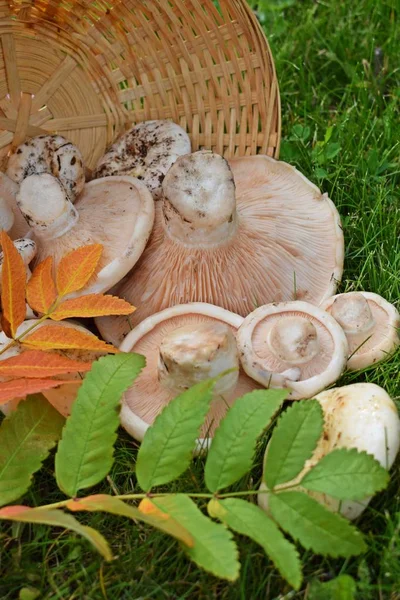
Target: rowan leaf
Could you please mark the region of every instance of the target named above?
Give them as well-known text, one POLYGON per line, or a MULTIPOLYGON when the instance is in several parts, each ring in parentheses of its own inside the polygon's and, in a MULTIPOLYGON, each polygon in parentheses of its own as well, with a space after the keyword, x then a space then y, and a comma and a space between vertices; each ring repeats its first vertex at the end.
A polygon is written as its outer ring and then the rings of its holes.
POLYGON ((356 600, 357 594, 357 585, 355 580, 349 575, 344 574, 326 582, 321 582, 317 580, 312 581, 310 585, 307 600, 356 600))
POLYGON ((2 423, 0 427, 0 506, 14 501, 23 495, 30 486, 33 474, 40 468, 42 463, 61 436, 61 431, 65 420, 42 396, 31 396, 25 401, 20 403, 16 409, 2 423))
POLYGON ((271 438, 268 448, 264 473, 265 480, 269 489, 273 489, 276 485, 287 482, 297 476, 302 469, 305 463, 311 456, 322 433, 324 424, 322 408, 317 400, 308 400, 304 402, 297 402, 287 409, 280 417, 271 438))
POLYGON ((231 532, 223 525, 214 522, 201 512, 195 503, 185 493, 159 497, 155 497, 151 500, 159 509, 172 517, 186 529, 192 537, 194 542, 193 548, 181 543, 182 549, 197 565, 218 577, 232 581, 238 578, 240 566, 238 559, 238 551, 231 532))
POLYGON ((94 244, 80 247, 70 252, 63 257, 60 262, 57 269, 56 278, 58 294, 63 296, 82 289, 88 282, 94 273, 100 260, 103 249, 102 244, 94 244))
POLYGON ((26 269, 22 258, 12 241, 4 230, 0 234, 3 256, 1 286, 1 298, 3 318, 10 324, 10 337, 14 338, 18 328, 25 319, 26 311, 25 295, 26 281, 26 269))
POLYGON ((90 527, 84 526, 71 515, 56 509, 34 508, 18 505, 14 505, 0 509, 0 519, 36 524, 43 524, 55 526, 74 531, 88 540, 105 559, 109 562, 113 558, 110 547, 104 537, 96 530, 90 527))
POLYGON ((210 516, 217 518, 237 533, 247 536, 260 545, 282 575, 294 589, 299 589, 302 581, 302 574, 300 558, 294 545, 287 540, 273 521, 257 506, 244 500, 233 498, 222 500, 213 499, 209 502, 208 509, 210 516))
POLYGON ((360 532, 339 514, 331 512, 305 493, 293 491, 270 494, 269 505, 272 516, 278 525, 305 548, 319 554, 335 557, 347 557, 359 554, 366 550, 366 545, 360 532))
POLYGON ((230 485, 239 479, 250 470, 257 440, 281 406, 288 393, 287 390, 255 390, 236 400, 216 430, 207 458, 205 469, 205 481, 209 490, 214 492, 230 485))
POLYGON ((86 376, 79 390, 71 412, 64 428, 62 438, 58 446, 55 462, 57 485, 68 496, 75 497, 79 490, 95 485, 107 475, 114 461, 114 443, 117 437, 117 429, 119 425, 119 417, 117 409, 123 392, 131 386, 145 364, 144 356, 132 353, 122 353, 115 356, 103 357, 93 363, 92 369, 86 376))
POLYGON ((59 350, 81 349, 101 352, 116 353, 120 351, 113 346, 104 342, 91 333, 87 333, 76 329, 59 325, 43 325, 24 337, 22 341, 23 345, 29 348, 36 348, 46 350, 61 349, 59 350))
MULTIPOLYGON (((44 379, 38 378, 26 379, 23 378, 10 381, 2 382, 0 384, 0 405, 4 404, 10 400, 18 398, 23 398, 28 395, 38 393, 45 390, 55 388, 63 384, 74 384, 73 380, 44 379)), ((80 381, 75 382, 80 384, 80 381)))
POLYGON ((114 315, 128 315, 134 312, 135 308, 124 300, 110 295, 98 294, 91 294, 67 300, 60 304, 50 315, 51 319, 57 321, 69 318, 83 317, 87 318, 114 315))
POLYGON ((27 301, 30 307, 35 311, 39 313, 46 314, 57 298, 57 293, 52 274, 53 259, 50 255, 36 267, 33 272, 31 277, 27 283, 26 294, 27 301))
POLYGON ((156 418, 151 427, 147 430, 137 456, 136 469, 136 477, 141 488, 145 491, 149 491, 153 486, 165 484, 179 477, 189 466, 200 428, 208 411, 212 396, 215 379, 212 379, 198 383, 172 400, 156 418))
POLYGON ((117 498, 107 495, 99 494, 76 500, 72 500, 67 504, 67 508, 72 511, 87 511, 91 512, 98 511, 126 517, 135 521, 140 521, 150 525, 168 534, 189 546, 193 546, 193 538, 185 528, 169 515, 163 512, 154 505, 150 499, 144 499, 138 507, 128 504, 117 498))
POLYGON ((9 377, 45 378, 63 374, 89 371, 92 363, 73 360, 55 353, 45 352, 37 350, 29 350, 0 362, 0 376, 9 377))
POLYGON ((339 448, 324 456, 301 480, 300 485, 307 489, 323 493, 342 500, 362 500, 385 488, 389 480, 389 474, 372 455, 362 452, 358 452, 356 448, 349 449, 345 448, 339 448))

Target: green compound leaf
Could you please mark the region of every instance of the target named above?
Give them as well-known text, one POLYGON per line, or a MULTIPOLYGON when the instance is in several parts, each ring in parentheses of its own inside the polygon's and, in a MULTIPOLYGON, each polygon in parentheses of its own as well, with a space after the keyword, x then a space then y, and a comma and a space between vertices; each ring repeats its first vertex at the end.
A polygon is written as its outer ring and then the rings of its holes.
POLYGON ((168 514, 185 528, 190 534, 194 541, 193 547, 189 547, 182 543, 181 546, 185 552, 197 565, 216 576, 231 581, 236 580, 239 574, 240 565, 238 561, 238 551, 231 533, 224 525, 215 523, 203 514, 189 497, 183 494, 152 498, 152 502, 161 510, 168 514))
POLYGON ((128 389, 145 365, 145 360, 143 356, 131 353, 121 353, 114 356, 105 356, 96 361, 79 389, 77 398, 73 405, 71 414, 66 423, 56 456, 56 477, 59 488, 67 495, 75 497, 78 491, 96 484, 106 476, 113 463, 114 445, 119 424, 118 408, 122 394, 128 389))
POLYGON ((40 469, 43 462, 60 437, 65 420, 41 395, 29 396, 25 401, 20 402, 16 410, 1 423, 0 430, 0 506, 14 501, 23 495, 30 486, 33 474, 40 469))
POLYGON ((323 493, 342 500, 362 500, 385 488, 389 481, 389 474, 372 455, 352 449, 341 448, 334 450, 325 456, 303 477, 301 484, 304 488, 323 493))
POLYGON ((305 463, 311 456, 323 431, 324 422, 322 408, 317 400, 309 400, 301 402, 297 402, 287 409, 280 418, 269 443, 264 472, 265 481, 269 489, 273 489, 277 485, 290 481, 300 473, 305 463))
POLYGON ((211 402, 213 388, 216 380, 212 379, 197 384, 171 401, 156 418, 153 424, 147 431, 139 450, 136 465, 136 474, 139 485, 145 491, 149 491, 152 487, 170 482, 179 477, 189 466, 199 433, 200 428, 203 423, 211 402))
POLYGON ((295 546, 285 538, 275 523, 257 506, 241 499, 230 498, 223 500, 217 500, 213 499, 209 502, 208 509, 211 516, 220 520, 233 530, 242 535, 248 536, 262 547, 267 555, 272 561, 281 574, 294 589, 299 589, 302 582, 301 562, 295 546))
POLYGON ((287 390, 255 390, 236 400, 216 430, 208 455, 205 467, 205 481, 209 490, 214 492, 230 485, 246 474, 251 468, 256 442, 258 438, 266 427, 268 427, 273 417, 279 409, 288 394, 287 390))
POLYGON ((304 548, 309 549, 318 554, 335 557, 347 557, 359 554, 366 550, 366 545, 360 532, 340 515, 331 512, 306 494, 295 491, 270 494, 269 505, 272 516, 282 529, 302 544, 304 548))

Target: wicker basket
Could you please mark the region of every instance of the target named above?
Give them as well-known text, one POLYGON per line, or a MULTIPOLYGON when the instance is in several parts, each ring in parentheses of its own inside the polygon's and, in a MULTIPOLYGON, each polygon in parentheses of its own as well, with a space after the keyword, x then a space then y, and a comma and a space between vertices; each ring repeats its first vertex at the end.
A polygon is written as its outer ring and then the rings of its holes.
POLYGON ((245 0, 123 0, 95 0, 0 0, 0 157, 3 164, 9 151, 31 136, 57 131, 79 146, 89 167, 93 167, 108 145, 131 124, 148 119, 173 119, 190 133, 194 151, 200 147, 210 148, 226 156, 265 153, 277 157, 280 139, 280 114, 279 93, 272 56, 264 35, 245 0))

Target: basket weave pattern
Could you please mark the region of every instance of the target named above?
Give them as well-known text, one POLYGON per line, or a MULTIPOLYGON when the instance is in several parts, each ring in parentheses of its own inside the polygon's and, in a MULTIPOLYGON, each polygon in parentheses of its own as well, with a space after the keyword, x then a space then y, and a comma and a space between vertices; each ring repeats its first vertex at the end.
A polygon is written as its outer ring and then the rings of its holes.
POLYGON ((31 136, 57 132, 74 142, 81 150, 87 165, 92 169, 109 144, 123 131, 134 123, 151 119, 171 119, 187 130, 191 138, 193 150, 203 147, 212 149, 228 158, 239 155, 262 153, 277 157, 280 138, 280 117, 279 94, 273 61, 265 36, 245 0, 156 0, 92 1, 0 0, 0 151, 3 164, 9 151, 31 136))

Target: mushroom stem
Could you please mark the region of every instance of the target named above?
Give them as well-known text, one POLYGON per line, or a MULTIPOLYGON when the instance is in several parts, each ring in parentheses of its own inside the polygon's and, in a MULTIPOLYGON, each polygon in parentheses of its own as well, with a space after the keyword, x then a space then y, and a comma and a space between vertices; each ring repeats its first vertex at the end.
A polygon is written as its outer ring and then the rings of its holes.
POLYGON ((17 202, 20 209, 27 222, 32 228, 37 236, 47 240, 60 237, 76 225, 79 215, 73 204, 67 199, 65 191, 60 181, 51 175, 46 174, 28 176, 22 181, 19 192, 17 196, 17 202))
POLYGON ((163 182, 163 205, 164 227, 169 236, 188 246, 197 247, 209 247, 223 244, 233 236, 237 227, 236 210, 235 186, 231 170, 227 162, 223 157, 208 151, 203 150, 180 157, 169 170, 163 182))
POLYGON ((367 299, 360 293, 356 292, 338 296, 333 303, 331 311, 332 315, 342 328, 348 338, 354 340, 361 334, 363 340, 372 331, 375 325, 375 321, 367 299))
POLYGON ((291 365, 300 365, 308 362, 318 354, 320 347, 316 328, 311 321, 303 317, 298 316, 296 317, 287 317, 276 321, 269 332, 268 341, 271 351, 277 358, 291 365))
POLYGON ((239 360, 235 337, 230 327, 222 323, 210 324, 203 323, 185 326, 177 329, 166 335, 160 344, 158 368, 158 377, 162 386, 175 393, 179 393, 206 379, 215 377, 228 369, 237 369, 227 374, 216 382, 214 389, 214 395, 220 395, 229 394, 236 386, 239 375, 239 360))

